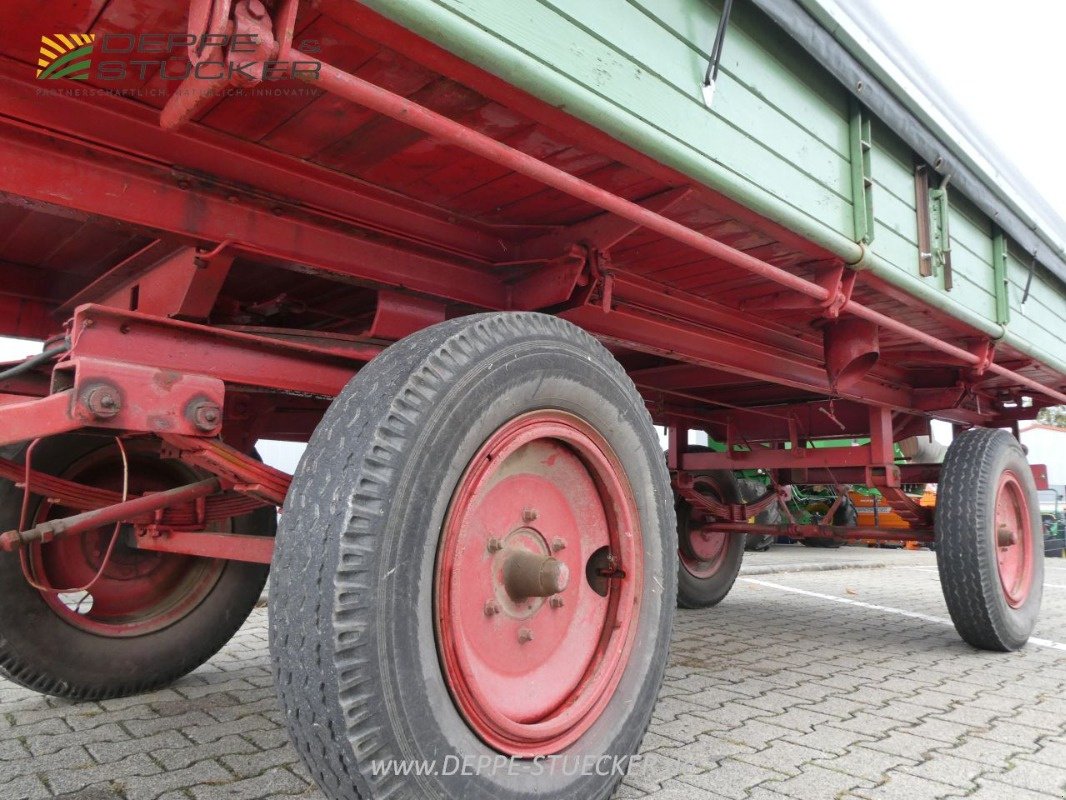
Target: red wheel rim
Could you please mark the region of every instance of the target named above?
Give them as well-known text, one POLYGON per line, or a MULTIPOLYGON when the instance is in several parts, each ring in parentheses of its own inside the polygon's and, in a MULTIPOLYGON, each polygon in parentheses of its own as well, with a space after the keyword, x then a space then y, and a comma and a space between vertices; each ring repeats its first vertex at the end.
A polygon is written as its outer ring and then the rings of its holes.
POLYGON ((606 440, 584 421, 561 411, 543 410, 516 417, 494 433, 469 464, 454 493, 444 525, 436 568, 436 615, 438 644, 444 676, 455 704, 474 732, 487 744, 501 752, 522 757, 553 754, 572 744, 595 723, 610 699, 624 671, 635 636, 640 609, 643 566, 642 534, 636 505, 623 468, 606 440), (512 566, 517 562, 550 565, 564 587, 540 596, 515 596, 512 566))
MULTIPOLYGON (((225 561, 141 550, 128 546, 125 539, 133 533, 124 527, 118 532, 119 539, 99 580, 85 593, 40 592, 47 605, 67 623, 82 630, 109 637, 137 636, 165 628, 185 616, 211 592, 225 565, 225 561)), ((116 527, 110 524, 84 533, 33 546, 27 551, 27 564, 36 583, 62 590, 87 585, 99 569, 116 527)), ((128 447, 130 472, 129 496, 172 488, 196 478, 181 465, 161 461, 155 451, 132 442, 128 447)), ((103 448, 78 461, 61 476, 91 486, 121 491, 123 466, 116 448, 103 448)), ((75 512, 43 501, 35 514, 35 524, 75 512)))
MULTIPOLYGON (((706 532, 702 530, 707 513, 687 503, 684 506, 688 514, 687 526, 683 529, 684 539, 679 542, 679 559, 684 569, 693 576, 702 579, 709 578, 718 572, 725 560, 728 548, 728 534, 716 532, 706 532)), ((694 480, 694 485, 700 492, 713 496, 718 502, 722 500, 721 492, 710 478, 705 476, 697 476, 694 480)))
POLYGON ((1018 608, 1026 602, 1032 585, 1033 559, 1032 529, 1028 503, 1025 489, 1014 473, 1008 470, 1001 475, 996 495, 994 529, 992 533, 996 547, 997 568, 1006 601, 1011 607, 1018 608))

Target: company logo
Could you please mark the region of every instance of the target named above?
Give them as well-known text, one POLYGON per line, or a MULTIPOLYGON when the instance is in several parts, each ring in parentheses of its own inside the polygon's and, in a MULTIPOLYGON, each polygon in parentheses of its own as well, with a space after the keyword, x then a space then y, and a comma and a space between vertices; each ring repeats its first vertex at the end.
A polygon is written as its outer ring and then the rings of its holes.
POLYGON ((80 33, 42 35, 40 53, 36 75, 37 79, 55 79, 68 78, 74 80, 87 80, 90 74, 91 58, 95 35, 80 33))

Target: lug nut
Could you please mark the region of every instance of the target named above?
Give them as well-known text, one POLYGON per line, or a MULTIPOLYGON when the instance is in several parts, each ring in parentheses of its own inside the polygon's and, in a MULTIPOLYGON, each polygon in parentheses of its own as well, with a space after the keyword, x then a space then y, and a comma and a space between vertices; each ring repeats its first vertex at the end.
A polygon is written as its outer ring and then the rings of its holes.
POLYGON ((554 552, 558 552, 565 549, 566 545, 565 541, 560 537, 555 537, 551 544, 551 548, 554 552))
POLYGON ((523 522, 530 523, 536 520, 538 516, 538 514, 536 510, 532 508, 528 508, 523 511, 523 522))
POLYGON ((503 545, 500 539, 495 537, 493 537, 488 540, 486 546, 489 553, 493 553, 497 552, 502 549, 503 545))
POLYGON ((202 431, 207 432, 214 430, 218 425, 221 419, 221 409, 215 403, 209 402, 199 402, 191 408, 191 417, 192 421, 197 428, 202 431))
POLYGON ((490 600, 485 603, 484 612, 488 618, 500 612, 500 607, 497 601, 493 600, 490 600))
POLYGON ((564 601, 562 597, 558 596, 552 596, 549 601, 549 605, 553 608, 560 608, 564 606, 564 601))
POLYGON ((518 641, 523 644, 528 642, 533 639, 533 632, 528 628, 521 628, 518 633, 518 641))

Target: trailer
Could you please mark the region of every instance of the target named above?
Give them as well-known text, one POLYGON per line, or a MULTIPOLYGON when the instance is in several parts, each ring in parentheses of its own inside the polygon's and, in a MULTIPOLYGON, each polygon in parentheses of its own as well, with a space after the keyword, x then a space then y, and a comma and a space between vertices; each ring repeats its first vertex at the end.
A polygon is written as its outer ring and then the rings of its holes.
POLYGON ((1036 472, 1017 443, 1017 424, 1066 399, 1066 257, 1059 223, 865 35, 824 0, 47 0, 0 6, 0 334, 45 341, 43 353, 0 372, 0 672, 28 688, 77 701, 155 690, 207 661, 247 618, 269 576, 270 652, 277 689, 293 744, 327 797, 606 798, 638 750, 663 678, 675 606, 711 607, 732 588, 748 534, 934 542, 947 605, 960 637, 980 650, 1021 649, 1038 619, 1043 573, 1036 472), (872 486, 907 529, 833 525, 844 490, 818 520, 789 518, 790 486, 872 486), (957 434, 942 464, 897 463, 895 443, 928 433, 931 419, 953 422, 957 434), (265 438, 309 443, 294 476, 260 463, 254 443, 265 438), (760 496, 741 495, 735 474, 756 469, 767 478, 760 496), (913 501, 903 486, 937 483, 936 511, 913 501), (704 431, 718 447, 689 447, 689 431, 704 431), (665 457, 653 426, 669 431, 665 457))

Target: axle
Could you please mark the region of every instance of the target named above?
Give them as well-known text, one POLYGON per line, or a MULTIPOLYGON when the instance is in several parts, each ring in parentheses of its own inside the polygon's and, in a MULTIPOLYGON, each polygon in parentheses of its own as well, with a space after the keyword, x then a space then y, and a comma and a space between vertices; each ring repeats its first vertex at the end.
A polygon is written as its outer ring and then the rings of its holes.
POLYGON ((699 532, 708 534, 715 533, 764 535, 776 535, 799 539, 806 538, 832 538, 852 540, 870 539, 888 541, 912 541, 931 544, 935 540, 933 530, 927 528, 891 529, 884 528, 790 523, 777 525, 722 522, 713 522, 702 527, 699 532))
POLYGON ((104 525, 123 521, 212 494, 221 489, 221 481, 216 477, 212 477, 185 486, 146 495, 99 509, 95 509, 71 516, 43 522, 33 528, 23 531, 11 530, 0 535, 0 550, 13 551, 34 542, 47 542, 60 537, 84 532, 104 525))

